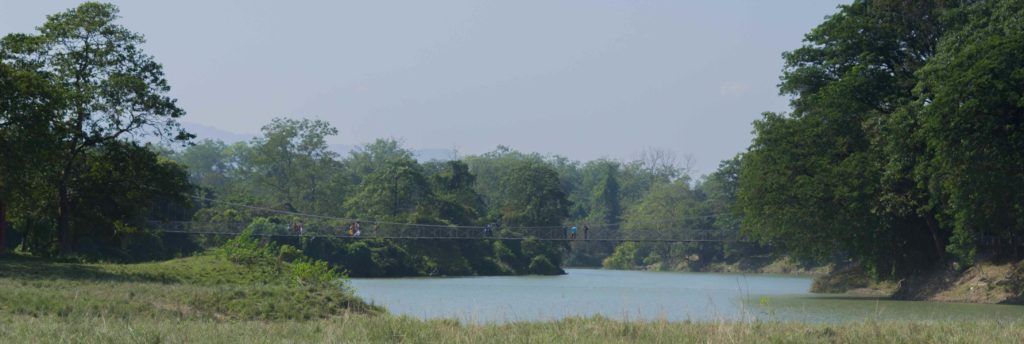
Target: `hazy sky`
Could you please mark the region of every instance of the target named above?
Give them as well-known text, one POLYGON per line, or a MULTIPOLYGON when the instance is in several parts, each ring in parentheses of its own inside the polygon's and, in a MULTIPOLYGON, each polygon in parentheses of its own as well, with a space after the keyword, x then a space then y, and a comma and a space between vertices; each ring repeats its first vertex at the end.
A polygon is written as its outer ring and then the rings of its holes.
MULTIPOLYGON (((764 111, 785 111, 788 103, 776 90, 782 63, 780 53, 800 46, 802 36, 845 0, 746 1, 613 1, 591 0, 557 1, 189 1, 118 1, 124 26, 147 36, 146 51, 163 64, 174 95, 188 112, 186 121, 240 133, 253 133, 275 116, 314 117, 331 121, 341 133, 333 143, 360 144, 381 137, 400 138, 411 148, 457 148, 461 154, 483 153, 503 144, 520 150, 563 155, 580 161, 598 158, 629 159, 644 147, 659 147, 694 156, 699 175, 714 170, 719 162, 748 147, 752 122, 764 111)), ((79 1, 0 0, 0 34, 31 31, 50 14, 76 5, 79 1)))

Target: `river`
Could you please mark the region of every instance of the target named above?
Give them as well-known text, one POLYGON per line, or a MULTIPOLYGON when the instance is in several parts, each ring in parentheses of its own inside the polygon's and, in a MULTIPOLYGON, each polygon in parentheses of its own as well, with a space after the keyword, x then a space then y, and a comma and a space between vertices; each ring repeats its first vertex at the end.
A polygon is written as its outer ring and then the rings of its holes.
POLYGON ((748 274, 654 272, 583 269, 567 269, 567 274, 560 276, 532 276, 350 279, 356 294, 386 308, 392 313, 424 318, 454 318, 466 322, 481 323, 532 320, 550 320, 573 316, 601 315, 609 318, 681 321, 685 320, 702 321, 728 320, 745 321, 761 320, 815 322, 836 322, 870 320, 913 320, 936 321, 971 319, 1015 320, 1024 317, 1024 306, 963 304, 899 301, 821 295, 808 293, 812 279, 804 277, 748 274))

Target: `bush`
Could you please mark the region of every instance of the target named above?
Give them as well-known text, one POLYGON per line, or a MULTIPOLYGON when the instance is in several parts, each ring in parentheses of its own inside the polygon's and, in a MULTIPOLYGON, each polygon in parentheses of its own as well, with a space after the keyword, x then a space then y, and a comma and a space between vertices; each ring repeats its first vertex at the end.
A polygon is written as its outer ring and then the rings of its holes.
POLYGON ((263 245, 252 236, 252 231, 247 229, 237 236, 231 239, 222 246, 219 250, 229 261, 239 264, 248 265, 260 264, 273 265, 279 263, 277 251, 271 245, 263 245))
POLYGON ((278 259, 285 262, 292 262, 304 257, 303 252, 297 248, 293 246, 285 244, 286 245, 281 245, 278 249, 278 259))
POLYGON ((342 288, 344 275, 340 274, 326 262, 317 260, 316 261, 298 260, 291 264, 291 275, 298 286, 319 288, 324 287, 331 287, 342 288))
POLYGON ((274 223, 269 219, 264 217, 257 217, 246 227, 246 231, 256 234, 284 234, 284 230, 281 226, 274 223))
POLYGON ((603 267, 613 269, 630 269, 634 268, 638 265, 639 249, 637 244, 633 242, 627 242, 621 244, 616 247, 612 255, 606 258, 602 263, 603 267))

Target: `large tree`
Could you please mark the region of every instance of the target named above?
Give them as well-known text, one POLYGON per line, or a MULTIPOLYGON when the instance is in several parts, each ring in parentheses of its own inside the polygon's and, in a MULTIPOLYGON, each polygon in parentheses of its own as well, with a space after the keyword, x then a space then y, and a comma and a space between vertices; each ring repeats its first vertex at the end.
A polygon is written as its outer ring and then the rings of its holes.
POLYGON ((569 203, 565 194, 561 189, 557 173, 551 168, 542 163, 520 162, 503 179, 501 184, 506 196, 505 202, 500 206, 503 224, 511 226, 557 226, 566 218, 569 207, 569 203))
POLYGON ((57 207, 57 222, 60 252, 67 252, 73 249, 74 237, 72 222, 73 195, 77 190, 88 150, 94 147, 119 141, 134 141, 149 133, 165 139, 184 141, 192 136, 182 130, 175 120, 186 114, 167 93, 170 88, 164 77, 162 66, 142 51, 143 37, 116 23, 119 11, 115 5, 88 2, 66 11, 49 16, 36 34, 9 34, 0 41, 0 56, 4 62, 26 70, 33 70, 49 74, 60 89, 64 106, 48 119, 53 132, 51 138, 59 145, 57 166, 53 170, 52 179, 56 189, 57 207))
POLYGON ((272 122, 262 127, 262 135, 253 139, 250 145, 241 153, 239 173, 243 173, 250 183, 249 188, 250 194, 262 196, 270 204, 278 204, 291 211, 340 214, 342 210, 337 206, 342 202, 344 189, 347 184, 340 174, 342 168, 336 159, 338 154, 330 150, 326 141, 328 137, 336 135, 339 131, 324 120, 276 118, 272 122))
POLYGON ((914 140, 912 128, 900 125, 893 117, 914 100, 915 74, 935 53, 935 46, 947 27, 942 18, 951 4, 941 1, 857 1, 845 6, 805 36, 805 46, 784 55, 786 65, 780 86, 781 93, 792 96, 792 114, 768 114, 755 124, 755 140, 744 158, 739 197, 745 215, 744 224, 758 238, 787 248, 802 258, 832 259, 838 256, 857 259, 882 276, 903 275, 942 257, 945 233, 935 220, 936 212, 921 202, 928 192, 907 173, 907 162, 920 158, 913 141, 900 145, 890 144, 893 140, 914 140))

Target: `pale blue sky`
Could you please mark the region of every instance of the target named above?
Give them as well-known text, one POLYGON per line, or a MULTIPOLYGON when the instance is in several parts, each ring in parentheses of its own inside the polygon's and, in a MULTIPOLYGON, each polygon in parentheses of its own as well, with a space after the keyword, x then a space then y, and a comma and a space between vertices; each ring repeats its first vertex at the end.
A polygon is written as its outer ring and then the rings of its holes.
MULTIPOLYGON (((629 159, 645 147, 659 147, 695 157, 697 174, 712 172, 719 162, 748 147, 752 122, 764 111, 786 111, 787 101, 775 89, 782 65, 780 53, 798 47, 803 36, 845 0, 746 1, 604 1, 600 0, 472 1, 185 1, 113 1, 121 7, 123 24, 147 37, 146 50, 163 64, 174 95, 189 113, 185 121, 239 133, 254 133, 274 116, 315 117, 331 121, 342 133, 331 142, 356 145, 381 137, 401 138, 411 148, 457 148, 461 154, 483 153, 502 143, 520 150, 562 155, 581 160, 600 158, 629 159)), ((0 34, 32 31, 47 15, 74 6, 79 1, 30 1, 0 0, 0 34)))

